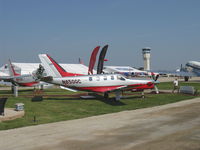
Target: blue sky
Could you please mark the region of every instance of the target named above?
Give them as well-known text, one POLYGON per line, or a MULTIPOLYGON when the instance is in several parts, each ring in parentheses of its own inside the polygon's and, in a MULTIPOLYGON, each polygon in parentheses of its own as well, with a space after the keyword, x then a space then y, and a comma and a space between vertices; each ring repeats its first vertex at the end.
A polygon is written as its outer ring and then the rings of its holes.
POLYGON ((190 60, 195 60, 200 61, 200 51, 199 47, 200 41, 200 0, 108 0, 0 0, 0 65, 3 65, 10 57, 12 61, 19 62, 39 62, 38 53, 48 53, 59 62, 66 63, 77 63, 80 56, 83 59, 85 64, 88 64, 90 54, 93 48, 98 45, 103 46, 107 43, 109 46, 107 57, 108 61, 105 65, 126 65, 138 67, 143 66, 141 50, 144 47, 151 47, 151 69, 174 69, 190 60))

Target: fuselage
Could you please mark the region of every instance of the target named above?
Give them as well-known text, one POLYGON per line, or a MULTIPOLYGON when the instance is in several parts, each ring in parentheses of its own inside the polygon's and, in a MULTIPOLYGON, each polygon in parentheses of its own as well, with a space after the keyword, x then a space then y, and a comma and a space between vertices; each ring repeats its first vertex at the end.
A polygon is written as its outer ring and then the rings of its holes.
POLYGON ((100 92, 104 92, 116 90, 122 88, 126 90, 133 89, 141 89, 139 88, 149 89, 154 88, 153 80, 150 80, 128 79, 121 75, 117 74, 101 74, 99 75, 78 76, 68 77, 57 78, 53 78, 53 80, 49 83, 51 83, 64 86, 67 87, 78 90, 87 91, 100 92))
POLYGON ((188 61, 190 62, 186 63, 186 67, 192 68, 192 70, 190 70, 199 76, 200 76, 200 62, 196 61, 188 61))
POLYGON ((20 86, 35 86, 39 84, 39 81, 36 80, 33 75, 29 74, 25 75, 21 75, 15 78, 14 79, 15 82, 20 86))
POLYGON ((186 63, 186 67, 187 66, 191 67, 195 69, 199 69, 200 71, 200 62, 194 61, 188 61, 190 62, 186 63))

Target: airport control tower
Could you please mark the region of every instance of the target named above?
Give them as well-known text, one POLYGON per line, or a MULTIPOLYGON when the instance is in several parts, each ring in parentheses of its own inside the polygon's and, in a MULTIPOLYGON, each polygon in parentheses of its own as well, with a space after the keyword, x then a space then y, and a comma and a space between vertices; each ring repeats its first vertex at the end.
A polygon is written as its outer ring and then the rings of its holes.
POLYGON ((148 70, 146 71, 150 70, 150 52, 151 48, 150 47, 146 47, 142 49, 142 51, 144 62, 144 70, 148 70))

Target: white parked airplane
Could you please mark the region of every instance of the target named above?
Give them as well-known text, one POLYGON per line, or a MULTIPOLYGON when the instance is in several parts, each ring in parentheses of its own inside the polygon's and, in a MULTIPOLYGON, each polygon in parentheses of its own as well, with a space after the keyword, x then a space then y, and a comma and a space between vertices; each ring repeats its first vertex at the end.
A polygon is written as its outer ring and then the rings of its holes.
MULTIPOLYGON (((30 87, 33 86, 46 85, 48 84, 43 82, 41 83, 36 77, 36 75, 32 74, 26 74, 22 75, 16 72, 10 60, 9 61, 8 66, 9 70, 9 74, 11 75, 7 76, 2 76, 1 75, 0 80, 7 82, 11 82, 14 86, 26 86, 30 87)), ((43 69, 42 71, 40 67, 39 70, 36 72, 40 72, 41 75, 43 73, 43 69)))
POLYGON ((136 90, 153 89, 154 87, 155 81, 153 80, 146 80, 132 79, 128 79, 123 76, 119 74, 103 74, 87 75, 75 74, 67 72, 54 60, 48 55, 46 54, 39 54, 39 57, 46 72, 48 76, 40 79, 43 80, 43 81, 54 84, 66 87, 68 89, 73 91, 74 90, 93 92, 97 92, 104 93, 104 97, 106 98, 108 97, 108 93, 113 92, 115 92, 116 96, 116 100, 119 100, 121 91, 134 89, 136 90))

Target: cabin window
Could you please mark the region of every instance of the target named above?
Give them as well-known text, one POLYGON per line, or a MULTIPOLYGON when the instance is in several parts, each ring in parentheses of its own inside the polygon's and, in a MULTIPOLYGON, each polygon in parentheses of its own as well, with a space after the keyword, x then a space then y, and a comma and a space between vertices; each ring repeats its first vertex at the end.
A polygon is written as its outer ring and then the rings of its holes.
POLYGON ((111 76, 111 80, 114 80, 114 76, 111 76))
POLYGON ((104 76, 104 80, 107 80, 107 76, 104 76))
POLYGON ((92 81, 92 77, 89 77, 89 81, 92 81))

